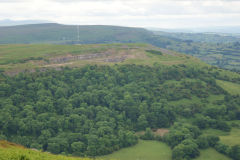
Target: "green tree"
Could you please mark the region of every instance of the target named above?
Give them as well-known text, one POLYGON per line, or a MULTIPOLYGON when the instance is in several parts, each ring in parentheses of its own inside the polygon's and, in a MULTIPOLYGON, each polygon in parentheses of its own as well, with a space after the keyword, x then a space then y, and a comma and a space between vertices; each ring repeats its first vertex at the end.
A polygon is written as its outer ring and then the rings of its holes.
POLYGON ((235 160, 240 160, 240 145, 236 145, 232 146, 229 153, 230 157, 234 159, 235 160))
POLYGON ((148 122, 145 116, 146 115, 140 115, 137 121, 137 124, 138 130, 145 130, 148 125, 148 122))
POLYGON ((146 128, 144 135, 141 136, 142 139, 147 140, 153 140, 154 139, 154 135, 151 129, 150 128, 146 128))
POLYGON ((198 156, 199 156, 200 153, 198 149, 198 145, 191 139, 187 139, 183 141, 182 142, 182 143, 173 148, 173 152, 172 156, 173 160, 189 159, 194 158, 198 156))
POLYGON ((199 147, 199 148, 204 149, 208 148, 209 146, 209 144, 207 136, 202 135, 198 137, 196 143, 197 141, 197 143, 199 147))
POLYGON ((74 142, 71 144, 71 148, 72 150, 74 155, 81 156, 82 156, 86 148, 84 143, 82 142, 74 142))
POLYGON ((230 147, 220 142, 218 142, 214 147, 217 151, 223 154, 228 155, 229 155, 230 149, 230 147))
POLYGON ((207 136, 208 141, 209 145, 209 146, 214 147, 220 139, 219 138, 219 137, 214 135, 211 135, 207 136))
POLYGON ((52 153, 57 154, 61 153, 61 148, 60 144, 56 143, 48 143, 48 145, 47 150, 51 152, 52 153))

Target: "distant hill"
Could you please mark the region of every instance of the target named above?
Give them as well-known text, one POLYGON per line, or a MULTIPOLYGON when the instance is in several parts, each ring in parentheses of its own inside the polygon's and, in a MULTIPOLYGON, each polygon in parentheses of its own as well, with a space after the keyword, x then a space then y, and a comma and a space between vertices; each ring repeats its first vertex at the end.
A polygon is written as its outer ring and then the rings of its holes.
POLYGON ((145 38, 153 35, 152 32, 146 30, 141 28, 134 28, 113 26, 91 25, 92 26, 87 25, 83 26, 69 25, 63 25, 52 23, 42 24, 26 25, 6 27, 0 27, 0 44, 27 43, 82 43, 86 44, 91 43, 101 43, 124 42, 143 42, 145 38), (79 40, 78 37, 78 32, 79 34, 79 40))
POLYGON ((219 26, 215 27, 208 27, 210 28, 206 27, 202 28, 196 28, 192 30, 195 32, 207 32, 222 33, 232 33, 236 34, 237 32, 239 35, 240 31, 240 26, 219 26))
POLYGON ((157 31, 153 31, 155 35, 163 36, 171 38, 180 39, 186 41, 200 42, 215 43, 229 43, 236 42, 240 41, 240 36, 234 34, 230 34, 224 33, 226 34, 214 33, 194 33, 176 32, 169 32, 157 31))
POLYGON ((171 32, 178 33, 176 32, 191 33, 221 33, 236 34, 240 34, 240 26, 218 26, 216 27, 207 27, 191 28, 179 28, 175 29, 161 28, 148 28, 149 30, 158 31, 171 32))
POLYGON ((230 34, 196 33, 174 33, 166 32, 154 31, 158 40, 157 42, 156 39, 154 45, 158 45, 167 44, 161 47, 171 50, 177 51, 183 53, 189 54, 199 58, 208 64, 215 65, 219 67, 227 69, 240 70, 240 38, 237 36, 233 36, 230 34), (161 41, 161 43, 158 42, 161 41))
POLYGON ((42 20, 16 20, 18 21, 7 19, 3 19, 5 20, 0 20, 0 26, 13 26, 20 25, 35 24, 50 23, 50 21, 42 20))
MULTIPOLYGON (((189 34, 190 30, 180 30, 177 32, 169 30, 166 32, 158 31, 157 29, 149 30, 142 28, 124 27, 116 26, 94 25, 65 25, 53 23, 35 24, 30 23, 42 23, 42 21, 19 21, 3 20, 5 21, 0 21, 0 40, 0 44, 14 44, 18 43, 22 44, 37 43, 46 43, 69 44, 73 44, 80 43, 84 44, 103 43, 112 43, 116 42, 121 43, 132 43, 140 42, 153 44, 162 47, 164 47, 165 42, 174 40, 174 41, 178 42, 182 40, 192 40, 195 42, 212 42, 216 43, 229 42, 235 42, 240 40, 238 33, 233 36, 230 32, 236 31, 239 29, 240 33, 240 27, 234 27, 227 29, 229 33, 225 34, 221 33, 190 33, 189 34), (25 23, 29 25, 5 26, 1 26, 1 25, 6 24, 21 24, 25 23), (160 38, 162 41, 158 42, 160 38)), ((221 27, 217 28, 220 32, 221 27)), ((206 31, 211 32, 211 31, 206 29, 206 31)))

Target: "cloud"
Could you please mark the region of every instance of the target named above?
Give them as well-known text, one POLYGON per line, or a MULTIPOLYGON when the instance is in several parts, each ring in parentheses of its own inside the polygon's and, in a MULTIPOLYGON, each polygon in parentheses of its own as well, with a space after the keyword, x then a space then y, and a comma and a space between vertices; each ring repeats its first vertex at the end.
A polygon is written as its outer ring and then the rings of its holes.
POLYGON ((234 25, 240 25, 240 0, 0 0, 0 19, 13 19, 17 20, 26 19, 43 19, 68 24, 103 24, 116 25, 137 26, 142 27, 146 26, 157 27, 169 27, 169 28, 194 26, 195 27, 203 26, 234 25))
POLYGON ((0 0, 0 3, 18 3, 30 1, 31 0, 0 0))

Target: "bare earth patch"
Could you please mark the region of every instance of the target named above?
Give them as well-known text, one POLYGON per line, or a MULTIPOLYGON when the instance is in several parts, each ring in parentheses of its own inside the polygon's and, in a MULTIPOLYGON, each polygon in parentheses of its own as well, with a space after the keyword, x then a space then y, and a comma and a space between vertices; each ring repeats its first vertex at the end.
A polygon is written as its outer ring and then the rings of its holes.
POLYGON ((167 129, 158 129, 153 133, 156 135, 158 135, 162 137, 163 136, 169 132, 169 130, 167 129))
POLYGON ((43 66, 46 67, 56 67, 63 66, 71 64, 73 64, 69 62, 75 61, 79 61, 86 60, 84 61, 92 60, 106 62, 114 63, 126 61, 124 60, 128 59, 132 59, 136 58, 140 56, 142 59, 144 56, 145 55, 141 53, 139 54, 135 54, 138 52, 134 49, 124 50, 117 51, 112 49, 110 49, 106 52, 89 54, 74 55, 68 54, 64 56, 60 56, 51 58, 49 60, 50 64, 43 66))
POLYGON ((52 64, 46 65, 43 67, 60 67, 72 64, 74 63, 70 62, 68 63, 52 64))
MULTIPOLYGON (((164 128, 160 128, 158 129, 154 129, 152 130, 154 135, 157 136, 161 136, 162 137, 168 133, 169 133, 169 130, 164 128)), ((145 131, 140 131, 135 134, 139 136, 144 135, 145 131)))

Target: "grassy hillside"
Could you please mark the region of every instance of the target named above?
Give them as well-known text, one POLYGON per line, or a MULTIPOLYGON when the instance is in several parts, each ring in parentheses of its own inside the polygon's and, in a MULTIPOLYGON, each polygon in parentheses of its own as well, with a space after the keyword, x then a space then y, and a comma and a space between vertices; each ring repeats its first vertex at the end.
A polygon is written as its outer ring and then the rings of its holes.
POLYGON ((42 152, 37 150, 31 149, 27 149, 22 146, 12 143, 5 141, 0 141, 0 160, 92 160, 89 158, 84 158, 70 157, 59 155, 54 155, 46 152, 42 152))
POLYGON ((235 95, 239 94, 237 95, 240 95, 240 84, 233 83, 225 81, 217 80, 217 84, 220 86, 224 89, 231 94, 235 95))
POLYGON ((163 65, 191 64, 196 65, 201 65, 205 66, 205 64, 196 59, 192 57, 179 54, 175 52, 159 48, 150 45, 144 44, 106 44, 72 45, 63 45, 43 44, 39 44, 23 45, 17 44, 19 45, 0 45, 0 69, 10 74, 14 74, 26 70, 30 70, 38 68, 59 68, 65 66, 76 67, 80 67, 89 64, 109 65, 116 64, 139 64, 152 65, 155 63, 159 63, 163 65))

